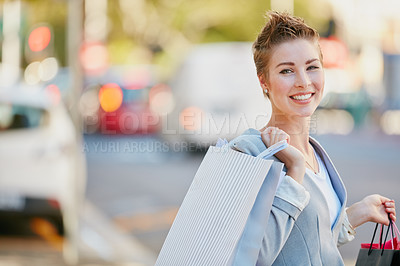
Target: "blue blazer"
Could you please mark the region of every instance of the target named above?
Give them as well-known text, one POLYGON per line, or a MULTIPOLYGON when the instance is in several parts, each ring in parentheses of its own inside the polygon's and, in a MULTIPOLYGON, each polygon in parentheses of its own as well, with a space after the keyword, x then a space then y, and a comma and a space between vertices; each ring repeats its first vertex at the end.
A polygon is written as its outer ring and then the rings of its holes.
MULTIPOLYGON (((264 232, 262 243, 257 243, 260 247, 256 265, 345 265, 337 247, 339 243, 345 242, 339 239, 342 235, 347 195, 344 185, 337 171, 327 153, 315 139, 310 138, 310 142, 323 161, 328 171, 334 189, 341 203, 340 213, 331 227, 328 205, 321 191, 308 173, 306 172, 302 186, 289 176, 284 176, 276 192, 271 212, 264 232)), ((231 140, 230 144, 232 148, 255 156, 267 148, 259 138, 260 132, 255 129, 249 129, 240 137, 246 141, 231 140)), ((275 156, 271 159, 279 161, 275 156)))

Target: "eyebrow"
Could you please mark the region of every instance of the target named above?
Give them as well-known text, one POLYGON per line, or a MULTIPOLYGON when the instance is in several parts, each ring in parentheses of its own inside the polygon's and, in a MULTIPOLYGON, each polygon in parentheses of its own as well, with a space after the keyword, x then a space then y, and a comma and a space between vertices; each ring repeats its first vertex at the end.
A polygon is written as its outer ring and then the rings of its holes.
MULTIPOLYGON (((292 62, 283 62, 279 63, 276 67, 277 69, 279 66, 286 65, 292 66, 296 65, 292 62)), ((313 58, 315 59, 311 59, 306 61, 306 65, 313 63, 315 61, 319 61, 319 59, 317 58, 313 58)))

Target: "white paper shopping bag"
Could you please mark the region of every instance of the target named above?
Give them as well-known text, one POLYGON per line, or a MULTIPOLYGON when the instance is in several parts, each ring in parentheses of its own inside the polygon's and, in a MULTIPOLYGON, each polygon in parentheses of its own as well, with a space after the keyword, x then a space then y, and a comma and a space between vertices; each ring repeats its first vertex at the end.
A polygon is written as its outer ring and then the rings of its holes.
POLYGON ((260 158, 270 155, 287 146, 287 142, 275 144, 257 157, 235 151, 226 146, 220 147, 210 147, 203 160, 184 199, 158 257, 156 265, 169 266, 186 266, 197 265, 201 266, 244 265, 238 263, 242 261, 249 262, 255 264, 258 254, 258 250, 248 246, 245 242, 247 238, 257 242, 261 245, 263 232, 265 228, 276 190, 283 164, 260 158), (247 223, 254 223, 251 227, 255 226, 257 230, 244 230, 247 223), (254 203, 259 196, 257 204, 254 203))

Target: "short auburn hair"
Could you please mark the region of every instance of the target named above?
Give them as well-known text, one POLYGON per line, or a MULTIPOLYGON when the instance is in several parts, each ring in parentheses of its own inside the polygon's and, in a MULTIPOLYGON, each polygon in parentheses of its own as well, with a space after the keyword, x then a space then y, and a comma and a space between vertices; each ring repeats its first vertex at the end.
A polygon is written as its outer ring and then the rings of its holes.
MULTIPOLYGON (((258 76, 265 75, 266 80, 268 81, 268 71, 265 71, 269 64, 273 48, 282 43, 293 40, 300 39, 304 39, 314 41, 318 47, 320 55, 320 59, 322 64, 322 53, 318 43, 319 35, 317 31, 306 24, 302 18, 296 17, 289 14, 273 11, 269 11, 266 16, 269 19, 253 44, 253 56, 258 76)), ((264 96, 268 96, 264 91, 264 96)))

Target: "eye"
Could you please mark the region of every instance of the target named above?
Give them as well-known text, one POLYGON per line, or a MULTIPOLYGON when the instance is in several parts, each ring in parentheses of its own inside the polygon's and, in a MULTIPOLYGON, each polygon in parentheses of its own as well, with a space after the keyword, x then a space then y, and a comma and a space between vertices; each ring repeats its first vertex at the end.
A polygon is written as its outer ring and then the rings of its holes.
POLYGON ((294 72, 290 69, 284 69, 279 72, 281 74, 289 74, 294 72))
POLYGON ((307 70, 314 70, 319 69, 319 67, 314 65, 312 65, 308 67, 307 70))

